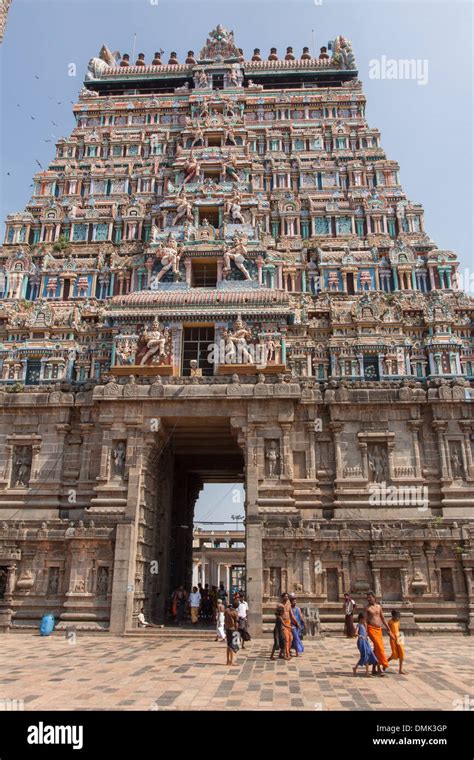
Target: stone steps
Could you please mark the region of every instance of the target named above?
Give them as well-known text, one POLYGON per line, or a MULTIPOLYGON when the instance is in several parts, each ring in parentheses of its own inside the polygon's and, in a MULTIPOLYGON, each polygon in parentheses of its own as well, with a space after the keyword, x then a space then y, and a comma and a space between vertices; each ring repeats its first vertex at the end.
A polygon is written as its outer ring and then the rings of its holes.
POLYGON ((157 627, 137 628, 129 629, 125 632, 124 636, 128 638, 136 638, 149 639, 166 637, 181 638, 189 638, 201 640, 211 640, 215 638, 215 628, 204 629, 202 628, 196 629, 181 627, 183 628, 163 626, 155 626, 157 627))

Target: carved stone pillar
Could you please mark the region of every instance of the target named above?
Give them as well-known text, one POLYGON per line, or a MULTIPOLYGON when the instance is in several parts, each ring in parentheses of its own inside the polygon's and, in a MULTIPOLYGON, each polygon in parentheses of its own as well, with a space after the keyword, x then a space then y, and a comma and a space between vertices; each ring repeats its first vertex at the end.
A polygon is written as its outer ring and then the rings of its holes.
POLYGON ((35 442, 32 446, 31 474, 30 483, 37 481, 39 474, 39 456, 41 448, 40 442, 35 442))
POLYGON ((316 461, 314 433, 314 420, 306 423, 305 427, 307 432, 308 440, 308 447, 306 451, 306 461, 307 477, 312 480, 316 480, 316 461))
POLYGON ((391 481, 394 475, 394 456, 395 442, 391 440, 387 441, 388 461, 388 480, 391 481))
POLYGON ((289 593, 294 590, 294 585, 296 581, 295 574, 295 557, 296 555, 294 550, 288 550, 286 553, 287 562, 286 560, 287 578, 287 587, 282 589, 282 591, 288 591, 289 593))
POLYGON ((441 474, 443 479, 449 479, 449 472, 447 462, 448 461, 446 447, 446 442, 444 438, 444 434, 446 430, 447 425, 446 421, 436 420, 432 423, 433 428, 436 432, 438 441, 438 449, 441 465, 441 474))
POLYGON ((430 594, 434 595, 438 594, 436 571, 435 570, 435 549, 426 549, 425 553, 427 564, 427 568, 429 584, 429 590, 430 594))
POLYGON ((17 564, 12 564, 7 566, 7 576, 5 589, 4 596, 4 603, 11 604, 13 600, 13 594, 15 587, 16 580, 16 576, 17 564))
POLYGON ((291 447, 290 437, 291 423, 280 423, 282 431, 281 448, 281 477, 289 479, 293 479, 293 459, 291 447))
POLYGON ((256 631, 261 631, 262 627, 262 613, 263 565, 262 542, 262 522, 258 515, 251 515, 247 512, 246 523, 246 561, 247 583, 247 594, 249 606, 249 624, 256 631))
POLYGON ((415 468, 415 473, 416 477, 421 477, 422 473, 420 451, 419 432, 421 425, 421 420, 408 420, 408 426, 412 432, 412 442, 414 454, 415 468))
POLYGON ((342 479, 343 475, 342 458, 342 447, 341 434, 343 430, 343 423, 337 422, 332 422, 329 426, 333 434, 334 445, 335 449, 336 475, 336 479, 342 479))
POLYGON ((90 470, 89 468, 91 456, 90 445, 90 435, 95 426, 91 423, 83 423, 79 425, 82 436, 82 443, 80 465, 80 471, 79 478, 80 482, 89 480, 90 470))
POLYGON ((473 467, 474 467, 473 462, 471 443, 470 437, 471 435, 472 424, 471 420, 463 420, 458 423, 464 435, 464 444, 465 454, 467 466, 467 475, 474 476, 473 467))
POLYGON ((101 425, 103 432, 102 445, 100 459, 100 471, 97 480, 102 483, 107 483, 109 478, 110 462, 111 435, 110 428, 110 424, 106 425, 102 421, 101 425))
MULTIPOLYGON (((70 424, 58 423, 56 426, 57 437, 56 452, 57 462, 55 470, 55 480, 60 481, 62 476, 62 471, 64 458, 64 454, 66 435, 70 434, 71 428, 70 424)), ((39 456, 39 447, 35 445, 33 452, 32 452, 35 459, 35 465, 32 460, 31 477, 30 482, 34 482, 36 477, 39 473, 40 469, 39 456)))
POLYGON ((467 594, 467 596, 470 598, 474 596, 474 581, 473 574, 474 570, 472 567, 468 567, 464 566, 464 572, 467 594))
POLYGON ((381 581, 381 572, 379 568, 373 568, 372 570, 374 585, 374 590, 376 598, 380 598, 382 594, 381 581))
POLYGON ((11 483, 13 464, 13 448, 14 448, 12 444, 6 444, 5 447, 5 457, 3 474, 2 481, 2 485, 7 486, 11 483))
POLYGON ((408 572, 407 568, 403 567, 400 570, 400 578, 401 584, 402 600, 404 601, 408 600, 409 595, 408 576, 408 572))
POLYGON ((302 552, 302 577, 303 591, 306 593, 311 593, 312 589, 311 584, 310 561, 311 557, 311 551, 308 549, 303 549, 302 552))
POLYGON ((369 477, 368 470, 368 450, 366 442, 359 441, 358 445, 360 450, 362 467, 362 475, 367 481, 369 477))
POLYGON ((270 568, 265 567, 263 570, 263 577, 264 595, 269 597, 270 593, 270 568))
POLYGON ((350 574, 350 565, 349 561, 350 551, 341 551, 342 577, 343 589, 343 593, 347 592, 351 589, 350 574))
POLYGON ((321 589, 320 591, 321 595, 327 598, 327 573, 325 569, 323 569, 321 573, 321 589))
POLYGON ((344 593, 344 575, 342 570, 338 568, 338 594, 339 598, 342 598, 344 593))

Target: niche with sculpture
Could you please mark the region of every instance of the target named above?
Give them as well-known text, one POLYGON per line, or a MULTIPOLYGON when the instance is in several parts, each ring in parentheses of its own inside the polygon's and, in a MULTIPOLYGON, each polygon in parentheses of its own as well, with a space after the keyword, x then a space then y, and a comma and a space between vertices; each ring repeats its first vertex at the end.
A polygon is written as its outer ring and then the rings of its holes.
POLYGON ((11 484, 12 488, 27 488, 30 482, 32 463, 32 446, 14 446, 13 455, 13 462, 11 484))
POLYGON ((460 441, 449 441, 449 458, 452 480, 461 480, 465 479, 465 472, 462 451, 462 446, 460 441))
POLYGON ((112 449, 111 464, 111 474, 113 478, 123 479, 125 475, 126 447, 126 441, 121 440, 115 442, 112 449))
POLYGON ((280 464, 280 445, 278 440, 273 439, 265 441, 265 475, 270 478, 277 478, 280 474, 281 467, 280 464))
POLYGON ((374 483, 385 483, 389 481, 389 469, 387 445, 383 443, 371 443, 367 445, 368 469, 368 481, 374 483))
POLYGON ((98 570, 97 577, 97 585, 96 590, 98 598, 106 598, 108 593, 109 583, 109 568, 105 566, 100 566, 98 570))

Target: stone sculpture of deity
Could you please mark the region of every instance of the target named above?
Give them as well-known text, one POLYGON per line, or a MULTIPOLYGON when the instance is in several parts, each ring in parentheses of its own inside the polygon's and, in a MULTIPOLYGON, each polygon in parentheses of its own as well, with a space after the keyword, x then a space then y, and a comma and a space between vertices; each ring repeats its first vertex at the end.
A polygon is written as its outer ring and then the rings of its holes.
POLYGON ((97 583, 97 596, 102 598, 106 598, 108 590, 109 582, 109 571, 107 567, 102 566, 98 568, 97 583))
POLYGON ((251 333, 246 327, 244 323, 239 317, 235 322, 232 330, 227 330, 224 335, 225 345, 225 361, 231 363, 254 363, 254 358, 249 348, 249 343, 252 337, 251 333))
POLYGON ((227 160, 225 160, 223 164, 225 173, 229 175, 233 181, 237 182, 241 181, 238 173, 236 156, 229 156, 227 160))
POLYGON ((151 363, 158 363, 162 358, 166 356, 166 347, 169 340, 169 330, 161 328, 160 323, 155 319, 152 325, 151 329, 145 329, 141 336, 146 346, 146 350, 140 361, 140 365, 147 365, 151 359, 151 363))
POLYGON ((200 125, 197 125, 194 129, 192 142, 191 147, 199 146, 203 146, 204 144, 204 133, 200 125))
POLYGON ((186 183, 191 182, 199 176, 200 166, 197 160, 191 151, 190 155, 184 166, 185 177, 184 178, 183 185, 188 184, 186 183))
POLYGON ((229 216, 232 223, 245 224, 245 220, 242 214, 241 209, 240 201, 240 197, 237 193, 226 203, 226 212, 229 216))
POLYGON ((113 475, 118 477, 123 478, 125 471, 126 447, 125 441, 118 441, 115 446, 112 452, 113 475))
POLYGON ((227 274, 231 271, 231 261, 233 261, 235 265, 244 275, 245 279, 250 280, 252 279, 249 272, 244 265, 245 263, 248 251, 245 242, 245 237, 237 237, 234 245, 231 249, 224 252, 224 273, 227 274))
POLYGON ((182 252, 172 234, 170 233, 164 245, 159 252, 160 260, 162 268, 152 279, 151 285, 157 284, 165 275, 171 269, 177 281, 179 278, 179 263, 182 252))
POLYGON ((178 197, 178 202, 175 216, 172 225, 174 226, 178 224, 182 221, 193 222, 192 203, 188 201, 184 188, 180 193, 178 197))
POLYGON ((452 476, 454 480, 459 480, 463 478, 463 467, 462 462, 459 456, 459 454, 456 448, 453 449, 450 455, 450 460, 452 476))
POLYGON ((29 446, 22 446, 15 449, 15 456, 14 461, 12 482, 14 487, 18 486, 19 487, 27 488, 30 480, 32 461, 32 448, 29 446))
POLYGON ((388 479, 387 470, 386 451, 380 446, 375 444, 369 452, 368 463, 370 476, 369 478, 372 482, 379 483, 387 482, 388 479))
POLYGON ((115 356, 116 358, 116 363, 120 365, 130 365, 134 364, 136 351, 136 343, 133 339, 125 338, 117 341, 115 356))
POLYGON ((280 456, 278 445, 277 441, 273 440, 268 443, 265 450, 265 457, 267 464, 267 473, 270 478, 276 477, 278 474, 278 467, 280 456))

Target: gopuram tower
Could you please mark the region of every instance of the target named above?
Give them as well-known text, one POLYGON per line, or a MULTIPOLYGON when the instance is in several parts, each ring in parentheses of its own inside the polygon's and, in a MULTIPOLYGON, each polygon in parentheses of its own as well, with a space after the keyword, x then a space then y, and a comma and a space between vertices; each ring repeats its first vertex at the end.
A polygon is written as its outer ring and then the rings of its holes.
POLYGON ((8 216, 0 261, 0 628, 35 626, 44 612, 53 612, 62 626, 123 632, 134 627, 141 606, 154 622, 167 622, 171 590, 192 579, 193 507, 204 482, 242 482, 245 488, 246 582, 253 632, 267 625, 281 591, 295 592, 310 619, 320 619, 324 631, 340 625, 343 592, 363 601, 368 588, 401 612, 406 632, 474 630, 473 431, 473 300, 458 289, 457 258, 453 251, 438 249, 425 230, 422 205, 407 199, 400 184, 398 164, 385 156, 378 130, 367 125, 363 92, 350 42, 339 35, 315 59, 309 50, 244 54, 228 31, 218 25, 200 52, 179 61, 175 53, 116 57, 106 46, 91 60, 75 111, 76 125, 70 137, 60 139, 48 170, 36 173, 32 197, 25 210, 8 216))

